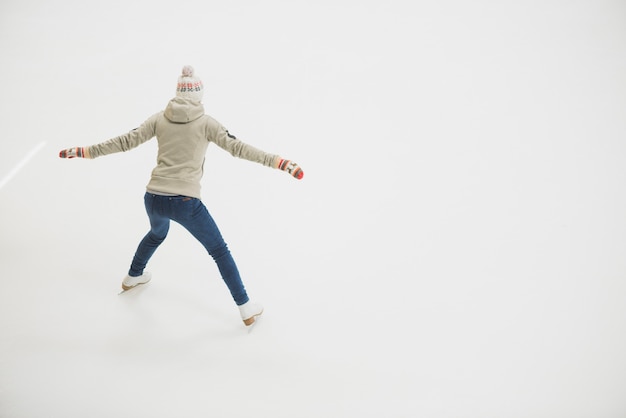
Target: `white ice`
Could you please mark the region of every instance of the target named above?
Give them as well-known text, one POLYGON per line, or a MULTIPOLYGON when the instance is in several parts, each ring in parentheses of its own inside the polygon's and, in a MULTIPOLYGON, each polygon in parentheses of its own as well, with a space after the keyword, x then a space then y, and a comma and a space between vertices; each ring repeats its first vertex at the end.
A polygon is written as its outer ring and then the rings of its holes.
POLYGON ((626 416, 626 5, 619 1, 307 1, 172 2, 3 0, 0 6, 0 180, 6 179, 0 191, 0 418, 241 417, 617 418, 626 416), (133 129, 172 98, 177 75, 184 64, 192 64, 205 83, 205 109, 244 142, 299 162, 306 174, 303 180, 228 155, 217 147, 208 150, 202 196, 230 246, 251 296, 267 307, 263 320, 248 334, 212 260, 191 236, 176 225, 149 265, 154 277, 149 285, 121 296, 116 295, 137 244, 149 227, 141 199, 157 152, 154 140, 133 151, 93 160, 59 160, 59 149, 100 142, 133 129))

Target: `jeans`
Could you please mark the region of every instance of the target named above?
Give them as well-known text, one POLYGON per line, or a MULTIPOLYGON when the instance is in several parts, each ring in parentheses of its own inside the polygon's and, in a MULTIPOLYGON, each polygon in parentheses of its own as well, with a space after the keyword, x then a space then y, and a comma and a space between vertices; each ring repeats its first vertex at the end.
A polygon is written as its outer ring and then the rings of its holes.
POLYGON ((182 196, 165 196, 157 195, 147 192, 144 197, 145 205, 150 222, 151 228, 140 243, 134 257, 128 274, 133 277, 142 275, 145 267, 156 250, 165 239, 169 230, 170 220, 177 222, 189 231, 205 248, 215 261, 222 277, 237 305, 245 304, 249 299, 243 284, 236 264, 216 224, 200 199, 182 196))

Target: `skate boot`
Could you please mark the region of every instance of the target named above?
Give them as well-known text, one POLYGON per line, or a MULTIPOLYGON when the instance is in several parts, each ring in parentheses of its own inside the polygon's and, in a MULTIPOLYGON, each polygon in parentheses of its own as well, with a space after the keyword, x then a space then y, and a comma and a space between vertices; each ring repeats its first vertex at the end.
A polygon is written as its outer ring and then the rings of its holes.
POLYGON ((263 312, 263 307, 259 304, 249 301, 244 304, 238 306, 240 313, 242 319, 245 325, 248 326, 252 325, 255 321, 257 316, 260 316, 263 312))
POLYGON ((134 277, 129 275, 125 277, 122 283, 122 288, 124 291, 129 290, 139 285, 145 284, 151 280, 151 273, 146 271, 142 275, 134 277))

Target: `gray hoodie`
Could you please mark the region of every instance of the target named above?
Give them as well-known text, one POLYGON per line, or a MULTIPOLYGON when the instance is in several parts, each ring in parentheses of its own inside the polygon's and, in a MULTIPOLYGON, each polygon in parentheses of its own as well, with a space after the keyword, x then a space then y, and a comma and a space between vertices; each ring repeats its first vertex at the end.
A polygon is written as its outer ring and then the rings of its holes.
POLYGON ((158 143, 157 165, 153 170, 147 189, 156 193, 173 194, 200 198, 201 181, 206 151, 210 142, 214 143, 236 157, 259 163, 269 167, 277 167, 280 157, 260 150, 242 142, 229 133, 219 122, 205 114, 202 104, 178 97, 169 102, 165 110, 152 116, 136 129, 102 143, 90 146, 88 151, 91 158, 95 158, 113 153, 127 151, 134 148, 156 136, 158 143))

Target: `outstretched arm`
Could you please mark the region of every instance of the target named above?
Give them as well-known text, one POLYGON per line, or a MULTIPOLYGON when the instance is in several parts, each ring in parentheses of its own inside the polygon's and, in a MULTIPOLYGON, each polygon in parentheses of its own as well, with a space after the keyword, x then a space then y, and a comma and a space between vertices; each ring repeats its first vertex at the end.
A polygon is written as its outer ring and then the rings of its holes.
POLYGON ((294 162, 283 158, 277 155, 268 153, 256 148, 241 141, 231 134, 223 126, 218 126, 218 130, 214 137, 213 141, 219 146, 234 156, 240 158, 259 163, 263 165, 285 171, 297 179, 302 179, 304 174, 302 169, 294 162))
POLYGON ((64 158, 95 158, 106 155, 119 152, 124 152, 134 148, 154 137, 155 133, 156 119, 157 114, 147 120, 139 127, 127 133, 98 144, 87 147, 76 147, 70 148, 60 151, 59 157, 64 158))

